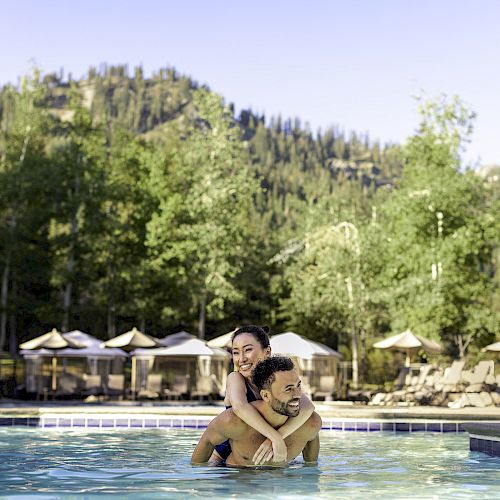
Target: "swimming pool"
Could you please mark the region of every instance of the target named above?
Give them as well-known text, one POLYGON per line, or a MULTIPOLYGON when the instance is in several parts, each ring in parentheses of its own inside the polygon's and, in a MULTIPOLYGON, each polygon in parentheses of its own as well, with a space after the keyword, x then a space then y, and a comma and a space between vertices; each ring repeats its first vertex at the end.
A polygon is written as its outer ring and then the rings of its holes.
POLYGON ((316 498, 354 498, 382 496, 386 498, 432 498, 456 496, 462 498, 497 498, 500 481, 500 459, 468 450, 468 438, 466 434, 413 433, 409 434, 322 431, 319 466, 305 467, 299 459, 287 468, 275 470, 240 470, 221 467, 190 466, 189 460, 192 450, 201 434, 200 430, 157 429, 151 430, 69 430, 11 427, 0 429, 0 494, 2 498, 62 498, 81 499, 96 496, 102 499, 119 494, 124 498, 150 499, 161 498, 231 497, 263 499, 316 498))

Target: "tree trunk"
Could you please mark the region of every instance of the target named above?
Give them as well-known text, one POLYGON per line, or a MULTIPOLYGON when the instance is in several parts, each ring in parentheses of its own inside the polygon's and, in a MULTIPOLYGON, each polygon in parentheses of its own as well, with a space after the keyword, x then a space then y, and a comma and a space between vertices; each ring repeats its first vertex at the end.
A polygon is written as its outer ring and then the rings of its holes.
POLYGON ((114 304, 110 303, 108 303, 107 314, 107 333, 108 339, 113 339, 116 335, 115 309, 114 304))
MULTIPOLYGON (((17 346, 18 342, 17 337, 17 319, 16 308, 13 308, 10 315, 9 328, 9 351, 12 357, 16 357, 18 350, 17 346)), ((12 282, 11 299, 11 303, 16 304, 17 288, 17 283, 15 279, 13 279, 12 282)))
POLYGON ((352 322, 352 337, 351 341, 352 359, 352 375, 353 389, 357 389, 359 384, 358 365, 358 342, 356 329, 354 319, 353 317, 352 322))
POLYGON ((75 262, 75 243, 78 230, 78 223, 76 213, 71 221, 71 240, 69 253, 66 267, 68 279, 63 296, 63 313, 62 332, 67 332, 69 329, 69 318, 72 299, 73 277, 75 262))
POLYGON ((198 335, 200 339, 204 339, 205 337, 206 319, 206 296, 207 295, 203 294, 200 300, 199 312, 198 335))
POLYGON ((366 344, 366 332, 364 328, 361 328, 360 333, 360 353, 361 357, 360 374, 360 380, 362 384, 366 382, 366 369, 367 365, 366 344))
POLYGON ((2 276, 1 288, 0 297, 0 307, 1 311, 0 320, 0 351, 2 351, 5 343, 7 330, 7 317, 8 313, 7 309, 8 297, 8 290, 10 271, 10 264, 11 256, 9 251, 2 276))
POLYGON ((146 333, 146 325, 145 318, 142 316, 140 319, 139 324, 139 328, 141 332, 146 333))
POLYGON ((463 334, 459 334, 455 336, 455 341, 457 345, 459 352, 459 357, 462 361, 465 357, 466 353, 466 351, 468 347, 472 341, 474 334, 469 334, 465 340, 463 334))

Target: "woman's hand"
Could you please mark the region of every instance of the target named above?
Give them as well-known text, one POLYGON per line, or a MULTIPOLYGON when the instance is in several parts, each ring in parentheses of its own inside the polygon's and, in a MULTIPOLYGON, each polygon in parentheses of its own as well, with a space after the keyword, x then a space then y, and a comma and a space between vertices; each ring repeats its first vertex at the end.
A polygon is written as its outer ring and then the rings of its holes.
POLYGON ((270 439, 266 439, 260 446, 255 453, 253 457, 253 462, 257 465, 261 465, 272 460, 272 462, 279 463, 286 461, 287 457, 287 448, 285 443, 282 438, 278 438, 272 442, 270 439))

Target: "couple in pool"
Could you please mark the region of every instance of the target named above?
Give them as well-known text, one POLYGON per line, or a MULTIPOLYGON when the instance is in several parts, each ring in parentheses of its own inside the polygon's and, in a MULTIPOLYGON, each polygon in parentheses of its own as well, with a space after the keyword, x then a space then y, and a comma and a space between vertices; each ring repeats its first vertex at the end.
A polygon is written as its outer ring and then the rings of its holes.
POLYGON ((192 455, 192 464, 199 464, 208 462, 215 465, 224 463, 231 466, 284 466, 302 452, 305 462, 317 462, 319 450, 319 440, 318 433, 321 427, 321 420, 309 398, 302 393, 300 379, 290 358, 279 356, 272 356, 268 333, 261 327, 251 325, 240 328, 234 332, 232 340, 232 356, 236 371, 230 374, 227 381, 225 404, 227 409, 211 422, 202 436, 192 455))

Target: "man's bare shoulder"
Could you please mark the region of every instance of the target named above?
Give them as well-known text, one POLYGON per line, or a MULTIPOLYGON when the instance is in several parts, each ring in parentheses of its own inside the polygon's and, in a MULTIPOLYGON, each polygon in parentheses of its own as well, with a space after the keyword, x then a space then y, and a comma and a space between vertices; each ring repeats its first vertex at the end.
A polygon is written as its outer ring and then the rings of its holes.
POLYGON ((318 413, 314 411, 309 418, 305 423, 304 426, 307 430, 308 433, 310 433, 312 438, 314 438, 319 431, 321 430, 322 424, 322 420, 318 413))
POLYGON ((245 431, 248 426, 245 422, 238 417, 230 407, 216 417, 209 425, 217 428, 221 432, 231 438, 236 437, 245 431))

